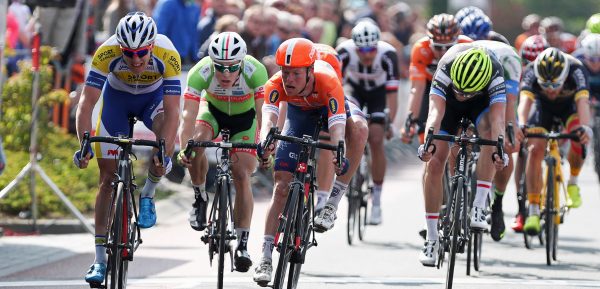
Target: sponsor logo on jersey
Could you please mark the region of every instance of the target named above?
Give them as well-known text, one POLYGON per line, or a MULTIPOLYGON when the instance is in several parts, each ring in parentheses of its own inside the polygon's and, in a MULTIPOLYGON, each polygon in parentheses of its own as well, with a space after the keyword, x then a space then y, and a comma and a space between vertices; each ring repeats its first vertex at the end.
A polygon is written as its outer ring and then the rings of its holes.
POLYGON ((278 101, 279 97, 279 92, 277 90, 273 90, 269 95, 269 101, 272 103, 274 103, 278 101))
POLYGON ((329 102, 329 107, 332 114, 336 114, 338 110, 338 104, 336 99, 330 99, 329 102))
POLYGON ((243 136, 242 139, 244 141, 246 141, 250 139, 250 137, 248 136, 243 136))

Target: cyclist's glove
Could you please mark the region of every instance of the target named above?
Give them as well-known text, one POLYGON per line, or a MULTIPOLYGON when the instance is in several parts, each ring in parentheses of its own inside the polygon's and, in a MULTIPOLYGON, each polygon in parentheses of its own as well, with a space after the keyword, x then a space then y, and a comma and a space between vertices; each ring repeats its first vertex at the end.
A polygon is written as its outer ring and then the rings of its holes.
MULTIPOLYGON (((165 169, 165 175, 169 173, 171 170, 173 165, 171 159, 171 157, 167 156, 165 156, 164 161, 164 163, 162 164, 165 169)), ((160 159, 160 156, 157 152, 156 157, 160 159)))
MULTIPOLYGON (((504 168, 505 167, 507 167, 509 163, 509 157, 507 153, 503 153, 502 159, 504 168)), ((496 156, 499 155, 497 152, 494 152, 492 155, 492 161, 495 162, 496 160, 496 156)))
POLYGON ((593 139, 594 133, 593 134, 593 129, 590 127, 586 125, 583 125, 581 126, 582 128, 586 135, 587 134, 590 139, 593 139))
POLYGON ((419 159, 423 160, 423 158, 422 158, 425 152, 425 148, 424 144, 421 144, 418 148, 417 153, 417 157, 418 155, 419 159))
MULTIPOLYGON (((177 156, 177 163, 181 165, 182 165, 182 159, 185 155, 185 150, 180 150, 177 156)), ((188 160, 189 161, 193 158, 195 157, 195 153, 193 150, 188 160)))
MULTIPOLYGON (((77 150, 79 151, 76 151, 73 157, 73 163, 79 168, 81 168, 80 163, 81 158, 82 160, 81 151, 82 150, 77 150)), ((90 160, 93 159, 94 155, 94 153, 90 146, 88 144, 88 149, 87 149, 90 154, 91 154, 90 159, 90 160)))
POLYGON ((339 176, 343 175, 347 173, 350 166, 349 160, 348 159, 344 157, 342 163, 342 169, 340 174, 339 175, 339 176))

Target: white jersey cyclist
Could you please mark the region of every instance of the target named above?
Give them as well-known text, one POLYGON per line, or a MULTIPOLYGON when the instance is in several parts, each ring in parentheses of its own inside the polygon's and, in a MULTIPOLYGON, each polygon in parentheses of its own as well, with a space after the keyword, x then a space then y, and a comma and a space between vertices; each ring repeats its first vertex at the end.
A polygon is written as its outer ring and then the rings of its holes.
POLYGON ((514 47, 498 41, 488 40, 479 40, 473 42, 474 45, 481 46, 487 49, 494 56, 498 59, 504 70, 504 76, 506 88, 506 93, 516 95, 518 95, 519 85, 522 72, 522 61, 514 47))

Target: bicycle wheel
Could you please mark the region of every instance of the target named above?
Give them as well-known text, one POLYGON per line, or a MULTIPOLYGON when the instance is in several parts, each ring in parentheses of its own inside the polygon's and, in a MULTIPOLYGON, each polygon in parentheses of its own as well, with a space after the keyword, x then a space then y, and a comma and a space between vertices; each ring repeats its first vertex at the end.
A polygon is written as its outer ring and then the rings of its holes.
POLYGON ((359 190, 359 198, 358 219, 358 232, 359 240, 362 242, 366 234, 367 221, 368 207, 368 199, 372 189, 370 180, 371 178, 369 168, 370 158, 366 157, 368 158, 363 160, 364 164, 361 164, 360 172, 355 175, 360 175, 361 180, 359 190))
POLYGON ((225 175, 219 179, 219 181, 216 193, 219 201, 218 206, 218 233, 218 253, 219 257, 218 266, 218 289, 223 289, 224 270, 226 247, 227 231, 227 227, 228 217, 227 219, 228 205, 227 198, 229 194, 229 184, 228 179, 225 175))
POLYGON ((471 258, 473 246, 473 233, 474 235, 473 231, 472 234, 468 241, 467 246, 467 254, 466 275, 470 276, 470 269, 472 260, 471 259, 473 258, 471 258))
MULTIPOLYGON (((310 221, 310 217, 312 213, 312 206, 308 205, 305 210, 301 207, 305 206, 301 203, 298 209, 303 211, 303 216, 301 220, 296 220, 302 224, 300 224, 301 230, 301 236, 296 236, 301 238, 301 244, 300 251, 294 251, 291 258, 290 263, 289 275, 288 280, 288 289, 296 289, 297 286, 302 265, 304 264, 307 250, 310 246, 310 239, 313 225, 310 221)), ((312 204, 312 198, 313 197, 309 196, 310 200, 309 200, 308 204, 312 204)))
POLYGON ((546 213, 544 217, 545 225, 544 231, 545 235, 546 257, 547 265, 550 266, 552 262, 552 252, 554 245, 554 216, 556 212, 554 212, 554 193, 555 189, 554 172, 554 165, 550 164, 547 168, 546 196, 545 209, 546 213))
MULTIPOLYGON (((597 138, 593 140, 594 158, 595 170, 599 180, 600 182, 600 139, 597 138)), ((594 127, 593 125, 594 135, 596 136, 600 135, 600 117, 596 117, 594 127)), ((597 114, 600 112, 596 112, 597 114)))
POLYGON ((273 289, 281 289, 285 283, 285 277, 289 261, 293 252, 294 245, 293 243, 292 232, 295 219, 296 209, 301 189, 299 185, 294 185, 288 197, 290 200, 289 206, 284 219, 280 220, 285 223, 282 239, 280 244, 274 244, 278 247, 279 253, 279 258, 273 285, 273 289))
POLYGON ((123 272, 122 268, 123 258, 122 250, 123 248, 122 244, 123 236, 122 238, 123 220, 123 203, 122 205, 124 184, 119 181, 114 196, 114 216, 113 216, 108 239, 108 245, 109 261, 107 271, 110 271, 110 278, 107 277, 108 285, 107 283, 107 288, 114 289, 122 288, 123 284, 121 274, 123 272))
POLYGON ((453 280, 454 270, 456 259, 456 254, 458 250, 458 235, 460 234, 461 226, 461 215, 460 217, 462 202, 464 186, 464 179, 458 176, 456 189, 454 193, 453 204, 450 209, 451 211, 452 220, 450 220, 451 236, 449 256, 449 264, 447 272, 446 288, 451 289, 453 284, 453 280))

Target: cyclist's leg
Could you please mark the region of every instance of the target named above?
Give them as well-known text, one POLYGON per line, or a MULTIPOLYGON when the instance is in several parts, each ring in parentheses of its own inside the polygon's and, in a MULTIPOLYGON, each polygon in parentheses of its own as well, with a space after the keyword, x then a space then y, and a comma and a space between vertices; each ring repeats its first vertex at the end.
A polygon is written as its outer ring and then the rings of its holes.
MULTIPOLYGON (((567 158, 570 166, 570 176, 568 182, 567 191, 569 197, 567 201, 567 205, 572 208, 576 208, 580 206, 582 202, 580 194, 580 190, 578 184, 578 176, 584 163, 582 152, 582 146, 579 142, 571 141, 570 148, 567 158)), ((571 114, 566 121, 566 127, 568 132, 573 131, 581 127, 579 119, 577 114, 571 114)))
MULTIPOLYGON (((85 276, 85 280, 90 283, 103 283, 106 270, 106 264, 107 260, 105 244, 107 238, 108 224, 108 214, 113 190, 112 183, 115 177, 116 168, 118 153, 118 146, 110 144, 100 143, 91 144, 97 161, 100 173, 99 190, 96 196, 95 209, 95 258, 94 263, 89 269, 85 276)), ((116 95, 120 93, 111 88, 109 84, 106 84, 102 96, 102 108, 99 113, 96 129, 94 135, 99 136, 110 136, 127 135, 128 131, 127 116, 129 112, 126 108, 130 105, 122 105, 117 102, 116 95)))
MULTIPOLYGON (((329 197, 335 177, 334 166, 329 157, 320 157, 323 156, 328 156, 330 153, 326 151, 318 151, 319 156, 317 159, 317 192, 316 190, 317 198, 317 203, 315 206, 315 211, 316 215, 319 215, 329 197)), ((321 132, 321 135, 325 136, 329 136, 328 132, 321 132)))
MULTIPOLYGON (((235 269, 241 272, 245 272, 253 265, 247 250, 247 244, 249 236, 254 203, 251 182, 251 174, 255 171, 257 163, 256 160, 256 151, 252 149, 234 149, 232 153, 232 163, 233 161, 232 171, 236 193, 234 208, 234 224, 238 242, 235 252, 235 269)), ((257 135, 257 123, 253 109, 251 117, 244 122, 252 122, 250 129, 239 132, 232 132, 231 142, 256 143, 257 135)))
POLYGON ((371 117, 369 125, 369 135, 368 139, 372 161, 377 166, 372 166, 373 188, 372 203, 373 207, 371 213, 370 224, 381 224, 381 195, 386 169, 386 161, 384 144, 385 132, 385 115, 384 110, 386 107, 386 91, 384 86, 374 91, 368 92, 362 91, 362 97, 366 99, 368 111, 371 117))

